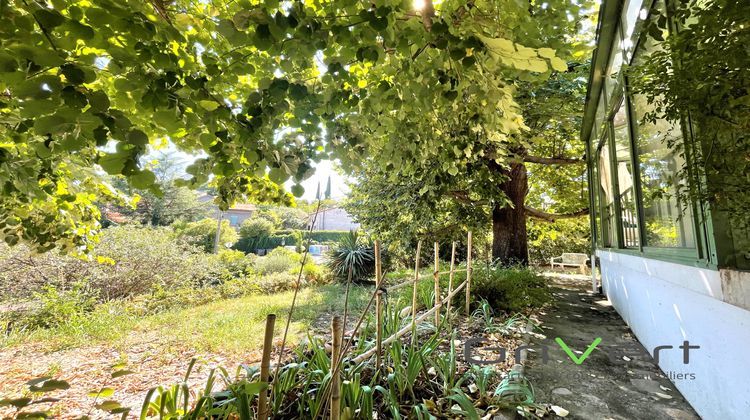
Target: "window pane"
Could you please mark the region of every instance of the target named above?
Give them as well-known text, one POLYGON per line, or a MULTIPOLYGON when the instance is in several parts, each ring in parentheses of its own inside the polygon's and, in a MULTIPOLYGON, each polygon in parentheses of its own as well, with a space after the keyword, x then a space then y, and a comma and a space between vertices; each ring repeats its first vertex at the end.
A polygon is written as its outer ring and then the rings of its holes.
POLYGON ((610 162, 610 150, 606 140, 604 144, 601 148, 598 157, 598 170, 599 176, 598 189, 600 202, 602 243, 606 246, 612 246, 612 238, 614 238, 613 224, 614 220, 614 195, 612 187, 612 180, 610 162))
POLYGON ((613 119, 614 137, 618 186, 619 190, 618 193, 621 209, 622 234, 625 247, 639 247, 639 239, 637 213, 634 189, 634 183, 633 168, 631 156, 630 137, 626 107, 623 100, 613 119))
POLYGON ((675 195, 677 184, 683 181, 676 178, 677 173, 683 166, 685 161, 680 149, 674 146, 682 142, 680 126, 664 120, 658 120, 654 123, 645 122, 643 117, 654 109, 647 101, 645 97, 637 95, 633 99, 636 116, 639 123, 637 127, 637 142, 644 207, 645 245, 655 247, 695 247, 695 240, 693 230, 693 218, 689 208, 682 215, 681 206, 675 195))
MULTIPOLYGON (((613 41, 609 59, 605 80, 606 91, 608 99, 611 99, 617 83, 617 77, 622 66, 623 61, 622 50, 622 41, 620 37, 620 32, 618 29, 615 33, 615 38, 613 41)), ((611 101, 607 102, 611 104, 611 101)))

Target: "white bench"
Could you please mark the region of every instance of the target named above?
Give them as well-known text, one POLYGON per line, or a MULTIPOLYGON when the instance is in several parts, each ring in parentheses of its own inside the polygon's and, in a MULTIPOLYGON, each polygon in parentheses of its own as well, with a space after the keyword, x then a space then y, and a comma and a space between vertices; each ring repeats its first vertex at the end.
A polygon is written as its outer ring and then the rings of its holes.
POLYGON ((587 254, 577 253, 563 253, 562 256, 556 257, 551 258, 550 263, 553 270, 556 265, 562 268, 566 266, 572 266, 579 267, 583 271, 585 270, 587 262, 589 261, 589 257, 587 254))

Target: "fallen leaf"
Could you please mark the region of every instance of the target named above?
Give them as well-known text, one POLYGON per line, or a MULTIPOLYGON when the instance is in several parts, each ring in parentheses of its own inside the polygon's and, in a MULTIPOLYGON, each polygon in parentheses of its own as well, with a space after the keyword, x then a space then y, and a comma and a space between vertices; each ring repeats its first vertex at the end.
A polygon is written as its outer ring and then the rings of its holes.
POLYGON ((569 413, 569 411, 561 407, 556 405, 552 405, 551 408, 555 413, 557 415, 561 417, 566 417, 569 413))

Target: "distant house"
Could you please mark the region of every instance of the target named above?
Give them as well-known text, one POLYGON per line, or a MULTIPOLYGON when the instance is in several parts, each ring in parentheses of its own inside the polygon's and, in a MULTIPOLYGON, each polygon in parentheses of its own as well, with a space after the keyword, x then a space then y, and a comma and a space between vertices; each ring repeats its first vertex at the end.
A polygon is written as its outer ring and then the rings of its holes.
POLYGON ((252 216, 256 209, 255 205, 251 204, 237 204, 223 213, 222 219, 229 221, 231 226, 235 227, 239 227, 244 221, 252 216))
POLYGON ((342 231, 357 230, 360 225, 354 221, 350 214, 341 208, 330 208, 318 211, 316 217, 316 213, 311 213, 309 217, 308 226, 314 223, 312 230, 316 231, 329 230, 337 230, 342 231))
MULTIPOLYGON (((237 228, 247 219, 251 217, 256 210, 256 206, 252 204, 236 204, 226 211, 220 212, 217 206, 212 204, 212 209, 213 217, 218 219, 220 217, 224 220, 228 220, 231 226, 237 228)), ((202 202, 213 202, 214 197, 209 195, 203 195, 197 199, 202 202)))

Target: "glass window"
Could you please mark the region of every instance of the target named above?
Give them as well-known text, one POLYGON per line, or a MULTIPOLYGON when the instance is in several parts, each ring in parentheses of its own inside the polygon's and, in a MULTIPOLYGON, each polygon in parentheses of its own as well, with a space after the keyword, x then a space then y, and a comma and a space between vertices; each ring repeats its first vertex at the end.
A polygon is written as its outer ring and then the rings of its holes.
POLYGON ((618 186, 618 195, 621 211, 620 217, 623 241, 624 247, 639 247, 638 223, 634 181, 634 173, 632 161, 629 127, 625 102, 621 101, 619 107, 612 120, 614 132, 615 157, 618 186))
POLYGON ((594 228, 596 233, 596 246, 603 246, 602 235, 600 232, 602 212, 600 207, 599 190, 599 180, 597 160, 598 160, 598 156, 596 152, 596 141, 590 142, 592 152, 589 155, 594 157, 590 159, 592 183, 590 184, 592 189, 592 200, 591 209, 594 219, 594 228))
POLYGON ((598 168, 598 190, 600 203, 602 243, 606 246, 612 246, 612 238, 614 238, 614 197, 611 168, 610 163, 610 150, 606 139, 599 151, 597 164, 598 168))
POLYGON ((641 10, 641 5, 643 4, 643 0, 626 0, 626 3, 623 9, 625 11, 624 16, 623 28, 624 30, 624 39, 630 39, 632 35, 637 21, 640 15, 642 15, 641 10))
POLYGON ((682 182, 677 176, 685 162, 680 144, 682 139, 679 125, 660 119, 653 122, 645 122, 645 115, 654 110, 653 106, 647 102, 645 97, 636 94, 633 99, 637 121, 637 144, 640 169, 644 214, 645 245, 653 247, 676 247, 695 248, 695 239, 693 229, 693 217, 689 207, 683 209, 676 195, 678 185, 682 182))
POLYGON ((230 215, 229 218, 231 227, 232 226, 237 226, 239 223, 239 216, 237 215, 230 215))
POLYGON ((598 131, 593 132, 592 138, 599 139, 602 133, 603 129, 605 125, 606 113, 606 101, 604 93, 604 89, 600 95, 595 116, 594 126, 598 131))
POLYGON ((622 42, 619 29, 615 33, 615 38, 613 41, 605 78, 604 78, 608 100, 611 99, 617 83, 617 78, 623 63, 622 48, 622 42))

